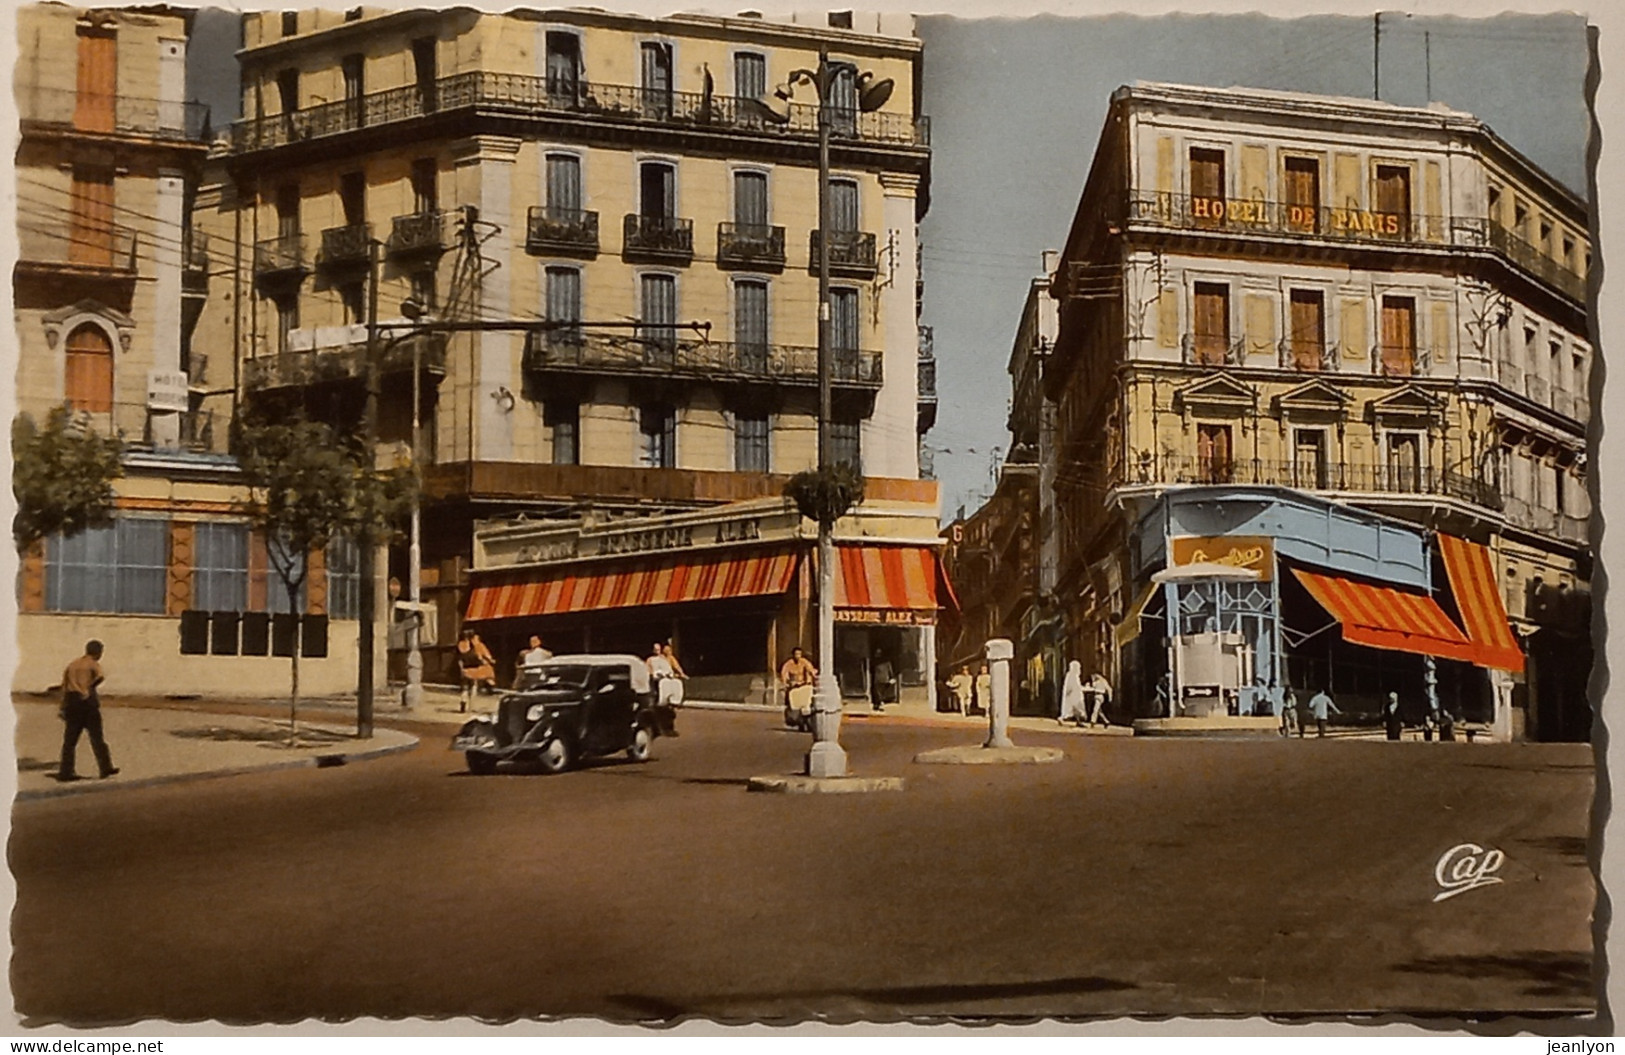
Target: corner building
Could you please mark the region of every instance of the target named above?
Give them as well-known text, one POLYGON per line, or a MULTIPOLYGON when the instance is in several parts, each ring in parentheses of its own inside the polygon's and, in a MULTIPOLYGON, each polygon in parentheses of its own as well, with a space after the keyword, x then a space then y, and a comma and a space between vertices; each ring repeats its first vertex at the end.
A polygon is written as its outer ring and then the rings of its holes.
MULTIPOLYGON (((386 445, 409 442, 415 390, 424 430, 424 596, 438 604, 438 643, 425 658, 426 676, 454 679, 450 648, 480 574, 474 530, 523 518, 593 540, 604 523, 778 497, 788 476, 817 463, 817 258, 830 255, 834 457, 859 464, 882 502, 900 497, 934 520, 936 485, 919 480, 919 431, 928 424, 917 333, 916 222, 928 206, 929 133, 918 107, 921 52, 909 15, 835 15, 816 24, 682 15, 660 20, 583 10, 486 14, 473 11, 389 11, 250 13, 241 54, 244 118, 233 129, 212 223, 237 239, 247 266, 213 332, 235 346, 247 403, 356 423, 363 412, 370 245, 379 251, 380 433, 386 445), (831 230, 818 230, 817 91, 792 74, 817 68, 821 47, 831 58, 831 230), (580 323, 528 334, 512 328, 391 338, 406 299, 441 321, 580 323)), ((567 610, 480 607, 482 632, 506 654, 537 630, 555 647, 646 649, 653 636, 676 637, 691 672, 736 676, 775 669, 765 622, 737 655, 729 651, 727 607, 654 595, 567 610)), ((586 549, 548 545, 563 560, 533 562, 537 577, 583 574, 586 549)), ((858 663, 871 652, 866 629, 845 632, 858 663)), ((388 575, 407 581, 405 547, 389 555, 388 575)), ((591 559, 629 555, 591 542, 591 559)), ((675 538, 652 528, 638 538, 675 538)))
POLYGON ((1058 409, 1060 581, 1072 654, 1120 679, 1135 717, 1259 714, 1272 680, 1305 694, 1329 686, 1345 710, 1372 711, 1397 690, 1412 721, 1434 701, 1507 737, 1583 738, 1588 735, 1590 535, 1585 470, 1592 359, 1587 308, 1588 206, 1471 116, 1436 104, 1425 109, 1289 93, 1142 84, 1116 92, 1054 283, 1062 323, 1044 382, 1058 409))

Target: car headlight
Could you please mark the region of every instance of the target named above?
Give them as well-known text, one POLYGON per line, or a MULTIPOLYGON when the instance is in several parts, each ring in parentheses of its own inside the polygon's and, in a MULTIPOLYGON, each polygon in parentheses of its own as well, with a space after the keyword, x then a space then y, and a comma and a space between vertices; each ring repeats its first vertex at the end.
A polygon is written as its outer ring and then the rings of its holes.
POLYGON ((527 712, 526 717, 527 721, 535 722, 541 719, 546 713, 545 705, 538 704, 531 707, 527 712))

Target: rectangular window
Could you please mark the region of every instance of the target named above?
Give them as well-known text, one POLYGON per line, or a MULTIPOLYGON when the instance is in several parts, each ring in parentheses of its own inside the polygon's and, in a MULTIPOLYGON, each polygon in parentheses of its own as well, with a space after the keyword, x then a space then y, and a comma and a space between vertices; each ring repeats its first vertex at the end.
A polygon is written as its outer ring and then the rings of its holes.
POLYGON ((155 519, 118 519, 112 525, 90 528, 70 537, 52 536, 46 543, 46 608, 51 611, 99 612, 125 614, 161 614, 165 611, 168 556, 168 521, 155 519))
MULTIPOLYGON (((578 269, 567 267, 548 267, 546 271, 547 318, 551 321, 562 322, 578 322, 581 318, 581 275, 578 269)), ((548 331, 550 343, 557 345, 580 345, 582 333, 578 328, 568 327, 548 331)))
POLYGON ((766 373, 769 330, 768 315, 768 287, 766 281, 742 280, 735 283, 734 335, 742 371, 759 376, 766 373))
POLYGON ((276 196, 276 204, 278 231, 278 236, 282 238, 296 238, 301 231, 300 216, 300 194, 298 184, 294 183, 278 185, 276 196))
POLYGON ((365 118, 363 97, 365 93, 364 78, 364 57, 360 54, 351 54, 343 57, 341 61, 346 112, 351 127, 362 127, 365 118))
POLYGON ((296 35, 297 31, 298 14, 297 11, 283 11, 281 14, 281 36, 286 37, 296 35))
POLYGON ((1381 303, 1381 327, 1380 372, 1385 376, 1411 376, 1415 370, 1415 303, 1413 298, 1384 296, 1381 303))
POLYGON ((860 367, 859 306, 859 294, 855 288, 835 288, 830 290, 831 319, 830 324, 830 344, 832 377, 843 380, 857 380, 860 367))
POLYGON ((348 172, 340 175, 339 195, 345 226, 357 226, 366 223, 366 185, 365 174, 361 172, 348 172))
POLYGON ((546 71, 549 102, 555 106, 572 107, 579 101, 581 73, 580 40, 574 33, 550 31, 546 35, 546 71))
POLYGON ((192 599, 191 608, 202 611, 242 611, 247 609, 249 565, 249 528, 242 524, 200 522, 195 525, 192 599))
POLYGON ((299 109, 299 74, 296 69, 285 69, 278 72, 277 80, 280 108, 281 113, 285 115, 291 115, 299 109))
POLYGON ((829 68, 831 76, 828 100, 832 135, 850 137, 855 136, 859 109, 856 81, 857 67, 847 63, 832 63, 829 68))
POLYGON ((639 415, 640 450, 640 466, 652 468, 671 468, 675 466, 675 411, 671 406, 663 404, 642 406, 639 415))
POLYGON ((580 420, 578 403, 563 401, 550 401, 544 405, 544 424, 552 431, 552 463, 559 465, 573 465, 579 463, 579 440, 580 420))
POLYGON ((359 617, 361 587, 360 548, 349 536, 335 536, 329 540, 326 552, 327 598, 327 613, 331 619, 354 619, 359 617))
POLYGON ((672 113, 672 52, 669 44, 658 42, 646 42, 641 45, 641 81, 642 109, 645 116, 653 118, 669 118, 672 113))
POLYGON ((1225 156, 1222 150, 1206 148, 1192 148, 1189 155, 1190 169, 1190 193, 1192 218, 1200 225, 1216 226, 1223 222, 1225 207, 1225 156))
POLYGON ((582 207, 581 161, 576 154, 547 154, 546 159, 546 200, 551 220, 560 222, 575 220, 582 207))
POLYGON ((68 260, 72 263, 103 267, 112 266, 115 262, 114 173, 111 169, 82 168, 77 166, 71 172, 68 260))
POLYGON ((279 354, 286 354, 292 351, 291 344, 291 333, 299 327, 299 299, 297 295, 281 297, 275 301, 277 332, 277 350, 279 354))
POLYGON ((1318 230, 1320 195, 1319 161, 1313 158, 1287 157, 1284 163, 1285 176, 1284 203, 1286 208, 1285 223, 1292 230, 1303 232, 1313 232, 1318 230))
POLYGON ((412 48, 415 80, 419 101, 424 113, 434 112, 437 108, 437 85, 438 81, 437 60, 437 40, 433 37, 413 39, 412 48))
POLYGON ((1572 271, 1574 267, 1574 261, 1575 243, 1573 238, 1566 236, 1562 239, 1561 262, 1566 269, 1572 271))
POLYGON ((830 464, 835 465, 846 464, 861 472, 862 468, 861 445, 861 425, 859 421, 847 419, 831 421, 829 430, 830 444, 830 464))
POLYGON ((1210 484, 1229 484, 1233 477, 1233 452, 1231 428, 1228 424, 1216 424, 1198 423, 1198 482, 1210 484))
POLYGON ((828 13, 828 23, 831 28, 853 29, 853 11, 847 10, 828 13))
POLYGON ((1415 433, 1391 433, 1386 435, 1387 456, 1388 490, 1402 493, 1416 493, 1421 491, 1421 438, 1415 433))
POLYGON ((1228 357, 1230 345, 1230 321, 1229 288, 1226 284, 1196 283, 1194 287, 1193 308, 1193 344, 1194 362, 1199 365, 1224 365, 1228 357))
POLYGON ((267 544, 266 598, 268 612, 285 614, 292 611, 302 615, 305 610, 308 581, 306 554, 297 551, 276 539, 268 539, 267 544), (298 581, 292 608, 290 607, 285 575, 298 581))
POLYGON ((437 179, 437 163, 435 158, 418 158, 412 162, 411 180, 414 203, 414 211, 419 214, 429 213, 438 208, 437 179))
POLYGON ((751 99, 763 99, 767 93, 767 68, 766 59, 763 54, 750 52, 739 52, 734 55, 734 88, 736 97, 751 99))
POLYGON ((1513 214, 1513 232, 1526 241, 1528 240, 1528 231, 1529 211, 1527 205, 1521 201, 1515 200, 1513 214))
POLYGON ((769 422, 766 415, 737 414, 735 418, 735 471, 764 473, 769 472, 769 422))
POLYGON ((1397 228, 1402 235, 1408 233, 1411 208, 1410 170, 1408 166, 1378 165, 1376 169, 1375 192, 1376 212, 1397 217, 1397 228))
POLYGON ((82 25, 78 27, 77 48, 77 89, 74 123, 75 128, 87 131, 111 132, 115 128, 117 79, 117 38, 111 27, 82 25))
POLYGON ((639 211, 644 220, 652 219, 665 220, 673 218, 676 214, 675 203, 676 183, 674 166, 660 162, 645 162, 640 165, 639 211))
POLYGON ((1501 206, 1502 192, 1499 186, 1490 183, 1487 190, 1487 211, 1490 222, 1500 225, 1501 220, 1501 206))
POLYGON ((1293 486, 1309 489, 1323 489, 1327 486, 1326 461, 1326 430, 1317 428, 1298 428, 1294 432, 1293 486))
POLYGON ((830 227, 833 232, 856 232, 859 228, 859 199, 858 186, 855 181, 837 179, 830 182, 830 227))
POLYGON ((1325 348, 1324 337, 1324 303, 1321 291, 1292 290, 1290 294, 1291 328, 1290 347, 1293 370, 1318 371, 1323 369, 1325 348))
POLYGON ((741 228, 764 227, 768 225, 768 179, 766 173, 751 171, 736 171, 733 178, 734 192, 734 223, 741 228))
POLYGON ((675 277, 667 274, 646 274, 641 276, 640 321, 650 325, 640 333, 645 349, 646 359, 651 360, 662 356, 668 358, 676 352, 676 333, 673 327, 677 320, 675 277))

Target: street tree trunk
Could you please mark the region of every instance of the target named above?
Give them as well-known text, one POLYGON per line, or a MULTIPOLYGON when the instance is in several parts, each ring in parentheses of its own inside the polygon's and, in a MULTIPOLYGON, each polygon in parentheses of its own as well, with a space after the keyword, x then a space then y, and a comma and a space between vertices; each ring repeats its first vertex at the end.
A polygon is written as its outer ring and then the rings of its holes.
POLYGON ((293 641, 290 658, 290 734, 289 743, 292 747, 297 741, 297 712, 299 697, 299 662, 302 643, 301 639, 302 621, 299 617, 297 599, 298 582, 284 578, 289 610, 295 617, 293 641))

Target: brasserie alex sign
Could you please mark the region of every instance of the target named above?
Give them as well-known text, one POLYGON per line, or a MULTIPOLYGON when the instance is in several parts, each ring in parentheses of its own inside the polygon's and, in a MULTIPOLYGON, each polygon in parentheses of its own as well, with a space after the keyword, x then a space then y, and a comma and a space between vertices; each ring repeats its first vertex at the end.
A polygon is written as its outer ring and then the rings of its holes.
POLYGON ((673 518, 640 518, 633 522, 574 526, 564 529, 540 526, 529 532, 498 531, 482 537, 485 567, 548 564, 594 558, 701 549, 795 538, 800 527, 799 513, 757 510, 718 516, 673 518))

